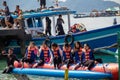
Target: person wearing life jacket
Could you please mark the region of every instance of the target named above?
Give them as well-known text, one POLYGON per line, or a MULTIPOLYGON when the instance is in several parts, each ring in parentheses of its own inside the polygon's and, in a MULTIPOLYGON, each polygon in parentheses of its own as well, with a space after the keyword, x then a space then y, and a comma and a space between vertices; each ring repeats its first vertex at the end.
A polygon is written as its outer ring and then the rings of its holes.
POLYGON ((38 48, 35 44, 34 42, 30 42, 30 43, 26 51, 25 56, 22 60, 23 63, 33 64, 35 61, 37 57, 38 52, 38 48))
POLYGON ((74 24, 71 28, 71 32, 75 33, 76 31, 76 24, 74 24))
POLYGON ((74 33, 80 32, 79 31, 77 28, 77 24, 74 24, 71 28, 71 32, 74 33))
POLYGON ((47 41, 44 41, 39 50, 39 55, 38 53, 39 60, 40 61, 33 66, 33 67, 37 67, 43 65, 45 63, 52 63, 53 59, 52 61, 53 57, 53 56, 50 49, 47 45, 47 41))
POLYGON ((74 63, 76 64, 74 68, 74 70, 80 67, 81 65, 82 67, 82 63, 81 59, 83 51, 82 50, 83 48, 81 43, 79 42, 75 42, 74 47, 72 51, 74 58, 74 63))
POLYGON ((55 69, 58 68, 59 69, 62 62, 62 56, 61 52, 62 52, 58 45, 55 43, 52 44, 52 50, 51 48, 53 56, 54 67, 55 69))
POLYGON ((88 71, 89 70, 94 66, 95 62, 94 63, 95 59, 93 53, 91 49, 88 44, 84 44, 83 50, 81 51, 83 51, 81 59, 84 66, 87 66, 88 71))
POLYGON ((16 10, 13 12, 18 15, 16 16, 19 16, 22 10, 20 9, 19 5, 16 5, 16 10))
POLYGON ((63 47, 63 62, 67 64, 67 68, 69 68, 70 64, 74 63, 73 62, 73 59, 71 51, 72 50, 70 44, 66 43, 65 44, 63 47))

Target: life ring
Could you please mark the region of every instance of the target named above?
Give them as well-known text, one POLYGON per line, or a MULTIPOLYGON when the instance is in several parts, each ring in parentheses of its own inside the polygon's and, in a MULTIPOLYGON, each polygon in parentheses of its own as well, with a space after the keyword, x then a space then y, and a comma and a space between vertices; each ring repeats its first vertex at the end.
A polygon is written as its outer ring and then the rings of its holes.
POLYGON ((69 34, 65 36, 65 43, 72 44, 73 44, 74 40, 74 37, 71 35, 69 34))

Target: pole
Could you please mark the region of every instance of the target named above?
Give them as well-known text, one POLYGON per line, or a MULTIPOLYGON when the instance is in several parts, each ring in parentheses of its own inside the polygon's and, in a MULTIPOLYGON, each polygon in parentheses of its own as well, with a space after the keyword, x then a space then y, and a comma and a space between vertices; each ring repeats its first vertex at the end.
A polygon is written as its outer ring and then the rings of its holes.
POLYGON ((120 32, 118 32, 118 58, 119 70, 119 80, 120 80, 120 32))
POLYGON ((71 26, 70 19, 70 14, 68 12, 68 32, 70 29, 70 24, 71 26))
POLYGON ((55 16, 53 16, 53 35, 56 36, 56 31, 55 20, 55 16))
POLYGON ((64 80, 68 80, 68 67, 65 71, 64 80))

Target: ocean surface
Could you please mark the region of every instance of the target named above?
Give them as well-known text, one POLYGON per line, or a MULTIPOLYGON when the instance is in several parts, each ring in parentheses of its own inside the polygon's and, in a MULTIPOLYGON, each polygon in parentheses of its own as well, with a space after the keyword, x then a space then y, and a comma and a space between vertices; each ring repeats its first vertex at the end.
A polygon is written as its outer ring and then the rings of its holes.
MULTIPOLYGON (((117 20, 117 24, 120 24, 120 16, 106 17, 98 17, 90 18, 92 17, 82 18, 75 19, 74 20, 73 15, 71 15, 71 25, 75 24, 76 23, 83 23, 86 27, 88 31, 91 30, 98 29, 110 26, 114 25, 113 24, 113 19, 116 18, 117 20)), ((4 60, 0 60, 0 80, 16 80, 15 77, 11 74, 3 74, 1 73, 4 68, 5 68, 6 64, 4 60)), ((104 59, 103 60, 103 62, 109 62, 107 63, 112 62, 117 62, 117 58, 115 56, 105 55, 97 55, 96 57, 104 59)), ((53 78, 48 77, 34 76, 30 76, 29 74, 29 78, 32 80, 65 80, 62 78, 55 78, 51 77, 53 78)), ((64 29, 66 32, 67 34, 67 27, 68 29, 67 25, 68 27, 67 20, 67 16, 63 16, 63 18, 65 22, 64 26, 63 24, 64 28, 64 29)), ((72 80, 84 80, 82 79, 69 79, 72 80)), ((88 80, 90 80, 89 78, 88 80)))

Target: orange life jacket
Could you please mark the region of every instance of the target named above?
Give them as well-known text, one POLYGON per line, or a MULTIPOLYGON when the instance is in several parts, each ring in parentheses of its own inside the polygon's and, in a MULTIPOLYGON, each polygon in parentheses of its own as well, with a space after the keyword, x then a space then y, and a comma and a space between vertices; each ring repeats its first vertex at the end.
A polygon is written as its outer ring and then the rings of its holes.
POLYGON ((59 55, 58 56, 59 52, 58 54, 59 47, 58 47, 54 50, 52 50, 53 52, 54 57, 58 57, 59 55))
POLYGON ((45 47, 41 46, 41 50, 42 50, 44 55, 44 59, 50 58, 49 57, 49 48, 48 47, 44 48, 45 47))
POLYGON ((31 51, 28 50, 27 57, 27 59, 30 59, 31 57, 31 51))
POLYGON ((87 50, 85 50, 85 60, 90 60, 90 54, 89 56, 91 49, 87 50))
POLYGON ((36 46, 34 47, 28 47, 28 51, 34 51, 34 55, 35 53, 37 56, 38 48, 36 46))
POLYGON ((63 51, 65 52, 67 60, 68 59, 70 59, 71 55, 70 57, 71 51, 71 47, 70 47, 67 49, 66 50, 63 46, 63 51))
POLYGON ((82 52, 82 48, 81 48, 78 50, 78 54, 80 58, 81 58, 81 57, 83 50, 82 52))

